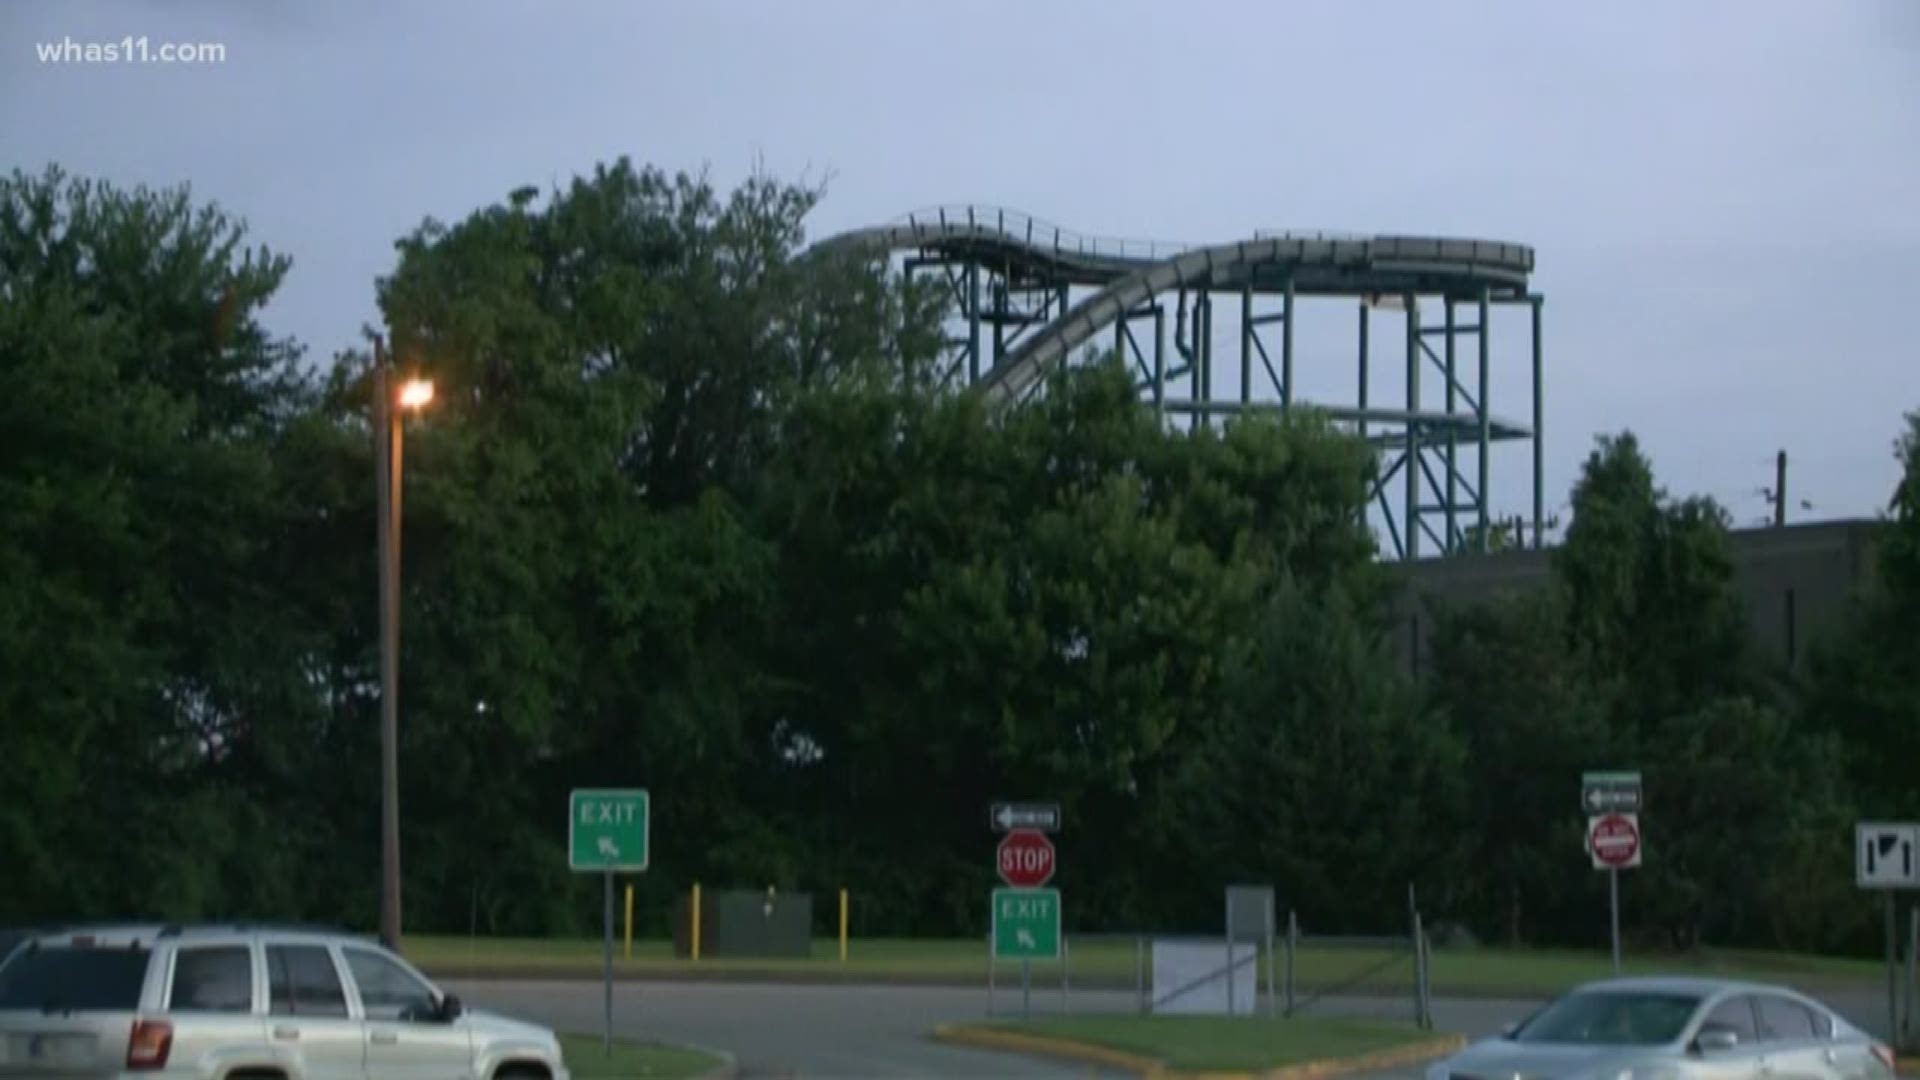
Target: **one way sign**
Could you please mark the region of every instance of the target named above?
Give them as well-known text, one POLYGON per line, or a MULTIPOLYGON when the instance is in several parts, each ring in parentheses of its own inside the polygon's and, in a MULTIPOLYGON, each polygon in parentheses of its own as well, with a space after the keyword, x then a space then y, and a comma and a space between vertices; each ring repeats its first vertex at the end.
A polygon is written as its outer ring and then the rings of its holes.
POLYGON ((1587 772, 1582 775, 1581 808, 1587 815, 1596 816, 1614 813, 1639 813, 1643 809, 1641 773, 1635 772, 1587 772))
POLYGON ((1920 825, 1909 823, 1885 823, 1863 822, 1856 825, 1856 883, 1862 889, 1896 889, 1920 886, 1920 825))
POLYGON ((1034 829, 1046 833, 1059 832, 1061 815, 1058 804, 1038 804, 994 803, 990 809, 990 824, 997 832, 1009 832, 1016 829, 1034 829))

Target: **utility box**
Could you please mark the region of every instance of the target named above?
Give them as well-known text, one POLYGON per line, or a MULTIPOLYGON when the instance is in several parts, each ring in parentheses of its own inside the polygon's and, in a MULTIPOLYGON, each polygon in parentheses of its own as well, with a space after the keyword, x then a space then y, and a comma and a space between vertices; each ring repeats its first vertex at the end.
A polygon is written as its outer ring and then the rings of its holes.
MULTIPOLYGON (((813 906, 811 894, 745 890, 701 891, 701 958, 806 958, 812 955, 813 906)), ((692 955, 691 894, 683 894, 675 900, 673 944, 676 957, 687 958, 692 955)))

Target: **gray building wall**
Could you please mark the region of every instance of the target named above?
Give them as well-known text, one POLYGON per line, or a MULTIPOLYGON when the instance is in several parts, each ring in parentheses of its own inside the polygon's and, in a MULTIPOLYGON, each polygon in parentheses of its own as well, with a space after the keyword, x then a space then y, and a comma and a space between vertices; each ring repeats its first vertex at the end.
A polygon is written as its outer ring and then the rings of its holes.
MULTIPOLYGON (((1732 531, 1731 538, 1735 564, 1735 585, 1744 603, 1757 648, 1774 662, 1803 671, 1811 643, 1834 626, 1855 590, 1866 583, 1872 567, 1871 543, 1878 524, 1869 520, 1847 520, 1732 531)), ((1408 566, 1409 583, 1398 604, 1395 650, 1402 670, 1418 676, 1424 667, 1433 616, 1421 600, 1429 596, 1458 603, 1541 587, 1550 579, 1550 550, 1523 550, 1422 560, 1408 566)))

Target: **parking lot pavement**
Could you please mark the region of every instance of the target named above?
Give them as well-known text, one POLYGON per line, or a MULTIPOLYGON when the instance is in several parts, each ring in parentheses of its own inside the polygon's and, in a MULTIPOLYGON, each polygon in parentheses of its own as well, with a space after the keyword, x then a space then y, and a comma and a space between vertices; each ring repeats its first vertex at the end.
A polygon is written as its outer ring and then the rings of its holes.
MULTIPOLYGON (((1005 1077, 1057 1078, 1125 1075, 1078 1064, 938 1044, 928 1037, 935 1025, 987 1019, 986 990, 891 986, 840 986, 701 982, 627 982, 615 986, 614 1019, 617 1036, 704 1046, 734 1053, 742 1078, 785 1077, 830 1080, 907 1077, 923 1080, 969 1080, 1005 1077)), ((597 1033, 603 1024, 602 986, 595 981, 449 981, 449 987, 474 1006, 530 1019, 566 1031, 597 1033)), ((1436 998, 1432 1004, 1436 1028, 1477 1038, 1491 1036, 1536 1008, 1536 1001, 1436 998)), ((1033 995, 1036 1014, 1132 1011, 1138 1002, 1130 992, 1075 992, 1066 1001, 1051 991, 1033 995)), ((1316 1001, 1306 1014, 1409 1021, 1412 1007, 1405 998, 1345 997, 1316 1001)), ((1842 1014, 1874 1031, 1885 1027, 1884 1003, 1869 991, 1822 996, 1842 1014)), ((1380 1072, 1368 1080, 1424 1080, 1424 1066, 1380 1072)), ((1018 996, 1002 990, 995 1003, 999 1017, 1018 1010, 1018 996)))
MULTIPOLYGON (((1097 1073, 1087 1066, 934 1043, 928 1035, 937 1024, 985 1019, 985 990, 704 983, 623 983, 615 986, 614 1021, 616 1036, 703 1046, 734 1053, 741 1078, 790 1077, 812 1080, 862 1080, 899 1077, 932 1080, 983 1080, 987 1078, 1078 1078, 1125 1073, 1097 1073)), ((592 982, 487 982, 449 982, 448 987, 472 1005, 546 1024, 565 1031, 597 1033, 603 1024, 602 985, 592 982)), ((1084 995, 1088 1007, 1096 1005, 1095 995, 1084 995)))

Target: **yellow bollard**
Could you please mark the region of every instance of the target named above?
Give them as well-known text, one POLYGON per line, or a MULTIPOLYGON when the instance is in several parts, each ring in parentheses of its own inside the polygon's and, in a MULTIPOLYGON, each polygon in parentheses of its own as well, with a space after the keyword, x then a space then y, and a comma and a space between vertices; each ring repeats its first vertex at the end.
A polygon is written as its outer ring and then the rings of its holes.
POLYGON ((839 959, 842 964, 846 963, 848 955, 848 890, 842 887, 839 891, 839 959))
POLYGON ((700 959, 701 949, 701 886, 696 881, 692 888, 691 917, 691 959, 696 962, 700 959))
POLYGON ((629 883, 626 887, 624 900, 625 908, 624 958, 630 961, 632 940, 634 891, 633 886, 629 883))

